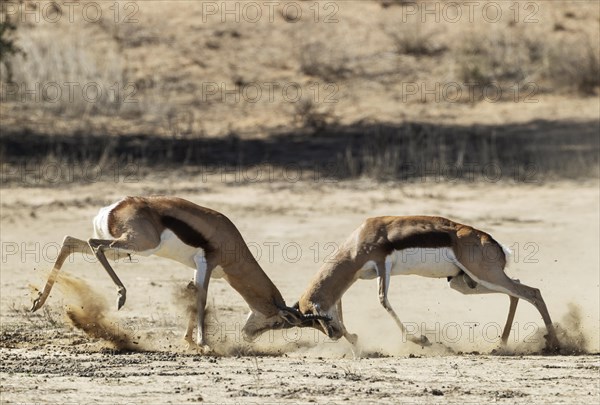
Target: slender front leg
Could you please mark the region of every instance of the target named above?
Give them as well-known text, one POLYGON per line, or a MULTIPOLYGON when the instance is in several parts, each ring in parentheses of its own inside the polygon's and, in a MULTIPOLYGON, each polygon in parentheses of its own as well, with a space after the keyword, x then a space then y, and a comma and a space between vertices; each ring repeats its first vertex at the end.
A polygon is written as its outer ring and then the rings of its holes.
POLYGON ((343 321, 342 302, 341 297, 336 306, 337 318, 339 321, 339 325, 342 331, 344 338, 351 344, 351 348, 352 354, 354 359, 359 359, 362 355, 362 351, 358 343, 358 337, 356 334, 352 334, 348 332, 343 321))
POLYGON ((345 326, 343 319, 342 305, 342 301, 341 299, 337 302, 336 306, 336 310, 338 314, 337 318, 339 321, 340 326, 343 333, 344 338, 350 343, 351 343, 354 349, 357 346, 358 342, 358 337, 356 334, 352 334, 348 332, 345 326))
POLYGON ((31 310, 33 313, 43 306, 50 293, 51 290, 58 276, 60 270, 65 261, 71 254, 78 253, 82 253, 87 254, 92 252, 89 245, 84 241, 70 236, 65 236, 61 249, 45 286, 43 290, 34 301, 31 310))
POLYGON ((509 311, 507 320, 504 329, 501 339, 502 345, 506 345, 509 337, 511 326, 512 326, 519 298, 509 295, 510 303, 509 311))
POLYGON ((393 309, 390 304, 387 297, 391 273, 391 263, 378 263, 377 265, 379 289, 379 299, 381 304, 393 318, 405 336, 412 342, 421 346, 430 346, 431 344, 427 338, 428 337, 422 335, 418 338, 411 336, 407 336, 407 333, 406 329, 393 309))
POLYGON ((198 327, 197 332, 197 344, 200 346, 206 346, 204 322, 205 320, 205 312, 207 297, 208 285, 209 285, 211 269, 209 271, 206 259, 202 256, 194 259, 196 263, 197 267, 195 274, 194 282, 197 290, 197 323, 198 327))

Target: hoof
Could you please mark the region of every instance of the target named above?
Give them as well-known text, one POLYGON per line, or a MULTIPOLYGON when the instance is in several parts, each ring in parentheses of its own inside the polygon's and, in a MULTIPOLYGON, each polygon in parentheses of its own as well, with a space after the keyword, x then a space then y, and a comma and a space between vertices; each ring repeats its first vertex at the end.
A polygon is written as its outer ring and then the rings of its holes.
POLYGON ((428 338, 426 336, 422 335, 421 334, 420 338, 413 338, 409 339, 414 343, 421 346, 422 347, 428 347, 432 345, 428 338))
POLYGON ((561 349, 560 343, 556 337, 550 338, 549 335, 545 335, 544 337, 546 341, 544 351, 548 353, 553 353, 551 354, 559 353, 561 349))
POLYGON ((351 352, 353 357, 353 360, 358 360, 362 358, 363 358, 363 349, 358 346, 354 346, 354 344, 351 348, 351 352))
POLYGON ((204 344, 199 345, 192 340, 187 340, 186 338, 186 351, 193 353, 202 354, 208 354, 212 352, 212 350, 208 345, 204 344))
POLYGON ((117 311, 123 307, 124 304, 125 306, 125 299, 126 301, 125 295, 123 295, 119 294, 119 295, 117 298, 117 311))
POLYGON ((45 300, 46 299, 42 300, 42 292, 38 292, 38 297, 34 300, 31 308, 31 312, 34 312, 38 310, 44 305, 45 300))
POLYGON ((37 311, 43 305, 41 302, 41 294, 40 292, 40 296, 33 301, 32 307, 30 311, 33 312, 37 311))
POLYGON ((119 310, 122 308, 126 301, 126 291, 123 289, 118 292, 117 303, 117 310, 119 310))

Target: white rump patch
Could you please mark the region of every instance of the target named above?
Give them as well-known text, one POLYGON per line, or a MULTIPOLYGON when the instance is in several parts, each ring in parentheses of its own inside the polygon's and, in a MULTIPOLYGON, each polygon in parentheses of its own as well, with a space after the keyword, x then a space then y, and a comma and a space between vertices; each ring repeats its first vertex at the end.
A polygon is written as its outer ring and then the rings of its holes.
POLYGON ((111 211, 119 204, 124 200, 122 199, 106 207, 102 207, 94 218, 93 221, 93 234, 94 238, 99 239, 113 239, 115 238, 112 234, 111 236, 108 225, 108 218, 111 211))
POLYGON ((506 268, 508 267, 511 261, 512 255, 512 251, 506 246, 500 243, 499 244, 504 252, 506 264, 505 267, 506 268))

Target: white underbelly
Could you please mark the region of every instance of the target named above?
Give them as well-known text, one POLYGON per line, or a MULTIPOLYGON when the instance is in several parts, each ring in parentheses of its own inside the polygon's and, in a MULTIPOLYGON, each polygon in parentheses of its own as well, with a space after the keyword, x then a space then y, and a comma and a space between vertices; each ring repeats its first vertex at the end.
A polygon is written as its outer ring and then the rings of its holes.
MULTIPOLYGON (((160 243, 155 248, 143 251, 130 250, 126 249, 118 249, 119 256, 107 251, 107 255, 114 260, 127 254, 138 255, 146 257, 154 255, 176 261, 189 267, 196 269, 203 267, 202 262, 206 268, 205 251, 201 248, 188 245, 181 241, 174 232, 169 229, 165 229, 161 234, 160 239, 160 243)), ((113 239, 108 230, 108 215, 119 202, 116 202, 110 206, 102 208, 99 213, 94 219, 94 237, 104 239, 113 239)), ((211 278, 223 278, 225 273, 221 266, 216 266, 212 269, 211 278)))
POLYGON ((417 275, 425 277, 438 278, 453 277, 459 274, 461 271, 457 264, 457 260, 451 248, 448 247, 444 248, 415 248, 393 251, 386 259, 386 264, 391 263, 391 275, 417 275))
POLYGON ((204 258, 205 254, 203 249, 198 247, 194 247, 186 244, 178 238, 176 234, 168 229, 166 229, 162 232, 159 245, 154 249, 138 252, 136 253, 143 256, 157 255, 156 256, 167 258, 181 263, 192 268, 196 268, 198 262, 204 258))

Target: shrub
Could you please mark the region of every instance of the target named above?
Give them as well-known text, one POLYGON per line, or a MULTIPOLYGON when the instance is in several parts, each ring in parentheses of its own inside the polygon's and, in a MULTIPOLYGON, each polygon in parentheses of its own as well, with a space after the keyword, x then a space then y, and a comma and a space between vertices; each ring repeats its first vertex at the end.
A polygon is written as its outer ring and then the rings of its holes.
POLYGON ((599 61, 598 48, 593 46, 589 36, 580 35, 576 37, 568 36, 557 42, 551 42, 546 53, 545 67, 544 71, 545 75, 554 87, 553 90, 560 89, 573 90, 586 95, 591 95, 596 94, 600 83, 600 65, 599 61))
POLYGON ((434 30, 424 30, 421 23, 413 25, 402 24, 400 31, 392 31, 388 32, 395 46, 397 53, 418 56, 433 56, 441 54, 446 51, 447 47, 435 40, 440 31, 434 30))
POLYGON ((321 42, 314 42, 302 46, 300 50, 300 67, 302 72, 307 75, 321 78, 327 81, 333 82, 346 79, 350 77, 353 71, 349 68, 350 58, 344 51, 339 48, 332 48, 321 42))

